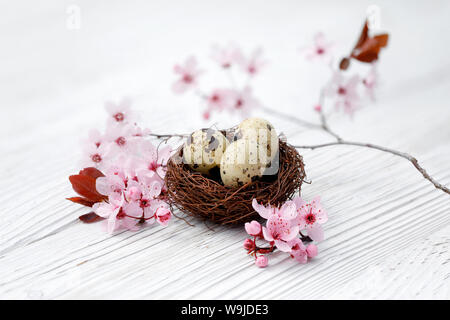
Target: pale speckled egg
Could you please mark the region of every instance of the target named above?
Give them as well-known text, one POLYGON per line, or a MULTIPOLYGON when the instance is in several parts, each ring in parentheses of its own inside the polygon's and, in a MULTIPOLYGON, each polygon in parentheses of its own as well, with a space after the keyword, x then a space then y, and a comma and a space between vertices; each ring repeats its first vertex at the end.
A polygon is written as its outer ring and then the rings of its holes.
POLYGON ((266 120, 259 118, 248 118, 240 123, 236 130, 235 139, 245 139, 257 142, 260 153, 259 155, 260 159, 259 161, 266 164, 270 162, 275 156, 278 152, 279 148, 279 141, 277 133, 272 124, 266 120))
POLYGON ((235 187, 243 185, 262 175, 266 167, 267 166, 258 160, 258 147, 256 141, 253 141, 245 139, 241 139, 230 143, 222 157, 220 165, 220 173, 222 181, 225 186, 235 187))
POLYGON ((190 166, 194 170, 206 174, 208 174, 210 170, 220 165, 221 158, 229 143, 225 136, 219 131, 211 129, 202 129, 194 132, 189 136, 183 148, 183 161, 190 166))

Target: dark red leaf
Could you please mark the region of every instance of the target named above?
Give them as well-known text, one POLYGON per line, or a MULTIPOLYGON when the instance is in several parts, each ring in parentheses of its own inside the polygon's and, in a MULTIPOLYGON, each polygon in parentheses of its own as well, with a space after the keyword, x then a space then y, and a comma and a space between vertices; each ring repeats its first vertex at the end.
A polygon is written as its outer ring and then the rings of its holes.
POLYGON ((367 19, 364 25, 363 29, 357 42, 354 48, 357 49, 361 47, 364 43, 368 37, 368 31, 369 31, 367 19))
POLYGON ((359 61, 364 62, 372 62, 378 59, 378 55, 382 47, 386 47, 388 40, 388 34, 381 34, 383 35, 378 35, 372 38, 368 38, 363 45, 359 49, 355 49, 352 54, 352 57, 359 61))
MULTIPOLYGON (((368 22, 366 21, 364 25, 363 29, 357 42, 350 56, 350 57, 355 59, 359 61, 369 63, 377 60, 381 48, 386 47, 388 42, 389 36, 388 34, 383 34, 377 35, 370 37, 369 32, 368 22)), ((347 61, 342 60, 340 66, 341 70, 345 70, 349 67, 347 61)))
POLYGON ((75 192, 76 192, 80 195, 88 200, 95 202, 99 202, 107 198, 107 197, 97 192, 96 187, 96 178, 87 175, 83 175, 73 175, 69 177, 69 179, 75 192))
POLYGON ((377 40, 378 44, 381 50, 382 47, 386 47, 388 43, 389 37, 389 35, 387 34, 380 34, 373 37, 373 38, 377 40))
POLYGON ((85 206, 92 207, 96 202, 88 200, 88 199, 80 197, 72 197, 70 198, 66 198, 66 199, 75 203, 77 203, 85 206))
POLYGON ((103 220, 105 218, 103 218, 99 216, 95 213, 93 212, 91 212, 80 216, 79 218, 82 222, 87 223, 91 223, 103 220))
POLYGON ((79 173, 80 175, 84 175, 89 176, 94 178, 103 177, 104 175, 102 172, 97 169, 93 167, 83 168, 79 173))

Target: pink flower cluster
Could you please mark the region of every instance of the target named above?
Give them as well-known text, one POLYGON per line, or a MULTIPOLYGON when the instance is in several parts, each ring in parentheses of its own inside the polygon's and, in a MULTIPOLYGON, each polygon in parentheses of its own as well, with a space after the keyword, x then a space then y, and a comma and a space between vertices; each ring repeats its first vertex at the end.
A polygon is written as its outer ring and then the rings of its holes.
POLYGON ((120 229, 136 230, 140 227, 157 222, 163 226, 167 225, 172 215, 168 205, 165 200, 167 190, 164 183, 164 179, 166 170, 165 166, 171 154, 171 146, 159 148, 146 138, 149 131, 138 126, 128 100, 123 100, 120 104, 107 103, 106 108, 109 115, 105 134, 101 134, 98 130, 91 131, 87 140, 83 143, 84 155, 83 163, 84 167, 96 167, 106 176, 97 178, 96 183, 96 188, 99 193, 108 197, 108 200, 94 204, 93 209, 98 216, 106 219, 107 231, 111 233, 120 229))
MULTIPOLYGON (((341 110, 350 115, 353 115, 355 111, 361 107, 363 101, 366 97, 374 101, 375 90, 378 84, 378 76, 374 62, 372 63, 369 72, 364 77, 357 74, 349 76, 345 76, 342 70, 333 70, 331 79, 325 87, 323 94, 333 100, 335 109, 341 110)), ((332 61, 332 49, 334 45, 326 40, 325 36, 321 33, 317 33, 314 38, 313 44, 303 50, 307 60, 320 60, 328 64, 333 68, 332 64, 329 63, 332 61)), ((323 112, 323 106, 319 103, 313 107, 318 112, 323 112)))
POLYGON ((245 224, 245 230, 252 238, 247 238, 244 242, 244 247, 249 253, 255 257, 255 264, 260 267, 266 267, 268 264, 268 258, 262 254, 272 253, 275 249, 289 253, 291 257, 301 263, 305 263, 310 259, 317 255, 317 246, 311 243, 307 245, 304 244, 312 241, 319 242, 323 240, 323 230, 321 225, 327 221, 328 217, 326 211, 322 208, 319 197, 314 198, 309 204, 299 197, 297 197, 292 201, 288 201, 280 207, 266 206, 261 205, 254 199, 252 204, 254 209, 262 218, 266 219, 266 225, 263 226, 255 220, 245 224), (255 244, 257 239, 263 239, 268 242, 269 247, 259 247, 255 244))
POLYGON ((214 45, 211 57, 218 66, 227 73, 230 83, 224 86, 214 88, 207 93, 202 93, 198 87, 198 78, 205 72, 198 68, 197 60, 193 57, 189 57, 183 64, 175 65, 174 71, 178 78, 172 87, 173 91, 177 94, 181 94, 190 89, 195 89, 205 103, 205 109, 202 116, 206 120, 211 117, 212 112, 219 112, 226 111, 234 113, 239 113, 242 117, 246 117, 252 110, 259 107, 260 103, 253 93, 250 85, 250 80, 259 73, 266 63, 262 56, 262 50, 259 48, 253 51, 250 55, 246 56, 239 48, 233 45, 229 45, 224 47, 214 45), (244 85, 239 86, 236 82, 233 75, 232 69, 237 69, 246 76, 246 81, 244 85))

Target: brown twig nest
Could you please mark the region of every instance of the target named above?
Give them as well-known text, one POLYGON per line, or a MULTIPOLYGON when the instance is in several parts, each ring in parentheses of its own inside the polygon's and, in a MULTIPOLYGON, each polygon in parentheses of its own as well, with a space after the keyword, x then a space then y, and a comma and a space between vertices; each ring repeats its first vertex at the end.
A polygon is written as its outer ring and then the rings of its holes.
MULTIPOLYGON (((168 190, 169 204, 186 214, 203 218, 221 224, 230 224, 249 221, 259 215, 252 208, 252 201, 255 197, 259 203, 278 205, 292 197, 296 191, 300 189, 305 177, 304 164, 302 158, 294 147, 280 141, 279 145, 280 149, 279 159, 280 163, 278 174, 264 177, 240 187, 227 187, 222 184, 218 173, 207 176, 193 171, 186 165, 173 160, 173 157, 169 160, 165 179, 168 190)), ((182 157, 182 150, 176 155, 182 157)))

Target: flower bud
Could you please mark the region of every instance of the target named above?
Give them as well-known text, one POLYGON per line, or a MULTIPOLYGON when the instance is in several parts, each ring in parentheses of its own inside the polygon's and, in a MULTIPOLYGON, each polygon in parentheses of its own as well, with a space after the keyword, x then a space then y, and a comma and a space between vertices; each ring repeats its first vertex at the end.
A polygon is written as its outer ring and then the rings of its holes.
POLYGON ((248 234, 252 236, 256 236, 260 234, 261 232, 261 225, 256 221, 254 220, 248 223, 245 223, 245 229, 248 234))
POLYGON ((249 250, 253 250, 255 247, 255 246, 254 242, 250 239, 246 238, 248 239, 245 239, 244 244, 244 248, 249 251, 249 250))
POLYGON ((268 264, 268 260, 266 256, 261 255, 256 258, 255 263, 258 267, 263 268, 267 266, 268 264))
POLYGON ((309 244, 306 249, 307 254, 308 258, 313 258, 318 255, 318 250, 317 246, 313 244, 309 244))

